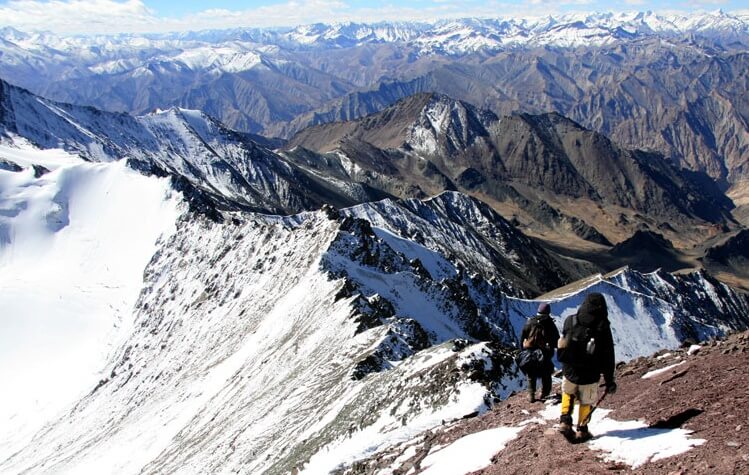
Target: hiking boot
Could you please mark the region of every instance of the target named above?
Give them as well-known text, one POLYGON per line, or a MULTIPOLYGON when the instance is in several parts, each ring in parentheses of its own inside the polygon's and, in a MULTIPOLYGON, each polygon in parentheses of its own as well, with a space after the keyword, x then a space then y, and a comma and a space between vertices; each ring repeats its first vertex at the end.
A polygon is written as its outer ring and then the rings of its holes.
POLYGON ((559 427, 559 431, 563 436, 569 440, 573 440, 575 437, 575 433, 572 428, 571 424, 565 423, 560 423, 559 427))
POLYGON ((575 435, 575 440, 578 442, 585 442, 589 440, 593 437, 591 433, 589 431, 587 425, 583 426, 579 426, 575 435))
POLYGON ((531 403, 535 403, 536 401, 535 394, 533 393, 529 393, 529 402, 531 403))
POLYGON ((571 417, 568 415, 562 415, 560 418, 559 431, 563 436, 570 440, 574 438, 575 434, 572 428, 571 417))

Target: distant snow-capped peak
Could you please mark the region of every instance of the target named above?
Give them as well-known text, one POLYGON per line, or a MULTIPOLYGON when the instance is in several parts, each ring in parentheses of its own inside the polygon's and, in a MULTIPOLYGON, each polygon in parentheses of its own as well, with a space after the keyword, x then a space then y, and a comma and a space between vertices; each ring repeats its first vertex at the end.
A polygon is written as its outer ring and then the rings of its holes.
POLYGON ((660 14, 652 12, 602 13, 572 13, 563 15, 521 18, 469 18, 423 22, 382 22, 369 24, 348 22, 325 24, 321 23, 282 29, 255 29, 247 28, 153 35, 124 34, 109 36, 59 36, 48 33, 26 33, 7 27, 0 30, 0 49, 4 54, 4 61, 12 60, 21 51, 85 64, 93 74, 114 74, 137 68, 156 58, 162 62, 174 63, 186 68, 211 70, 221 72, 238 72, 259 66, 263 54, 278 54, 280 50, 345 48, 369 44, 398 43, 413 47, 424 53, 462 54, 479 51, 489 51, 518 46, 552 46, 565 47, 605 45, 621 40, 651 36, 676 37, 692 34, 714 37, 744 38, 749 44, 749 16, 719 11, 689 14, 660 14))

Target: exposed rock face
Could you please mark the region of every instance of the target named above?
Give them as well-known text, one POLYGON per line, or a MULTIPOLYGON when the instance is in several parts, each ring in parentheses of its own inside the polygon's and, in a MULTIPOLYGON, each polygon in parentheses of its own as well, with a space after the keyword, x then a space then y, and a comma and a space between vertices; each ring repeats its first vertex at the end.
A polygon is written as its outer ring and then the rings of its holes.
POLYGON ((524 114, 500 118, 491 113, 441 95, 418 93, 379 113, 354 121, 315 126, 300 132, 287 143, 285 156, 305 167, 314 161, 299 147, 324 154, 315 161, 356 181, 363 181, 393 194, 426 193, 457 189, 498 202, 510 202, 524 210, 537 224, 567 228, 567 232, 602 243, 607 242, 606 236, 596 229, 599 225, 611 227, 604 222, 587 223, 576 215, 579 210, 569 203, 595 203, 608 209, 623 208, 640 215, 629 228, 634 231, 637 225, 669 223, 680 226, 698 221, 710 223, 730 221, 730 202, 707 177, 680 170, 658 155, 621 148, 602 135, 588 130, 557 114, 532 115, 524 114), (403 183, 416 184, 418 189, 410 189, 403 183), (386 165, 373 166, 377 161, 386 165))
MULTIPOLYGON (((492 274, 495 280, 492 284, 507 293, 521 292, 527 296, 536 295, 543 289, 555 288, 570 282, 575 274, 565 269, 544 249, 519 231, 484 203, 457 192, 446 192, 425 201, 412 199, 400 201, 386 200, 374 203, 368 203, 344 210, 345 214, 365 219, 381 230, 380 235, 389 240, 391 233, 403 239, 411 239, 422 244, 457 263, 461 276, 470 269, 482 269, 485 275, 492 274)), ((411 255, 411 259, 419 262, 430 275, 448 277, 443 270, 435 270, 434 255, 411 255)), ((483 309, 480 313, 486 313, 490 309, 483 309)))
POLYGON ((710 269, 726 272, 746 278, 749 277, 749 231, 744 229, 729 238, 723 243, 708 249, 702 261, 710 269))
POLYGON ((657 232, 639 230, 629 238, 619 243, 610 249, 609 254, 618 259, 621 264, 630 266, 641 271, 650 272, 660 268, 670 271, 676 270, 688 266, 671 242, 657 232))
POLYGON ((736 260, 749 260, 749 230, 742 230, 722 244, 709 249, 706 254, 706 258, 718 262, 729 265, 736 260))

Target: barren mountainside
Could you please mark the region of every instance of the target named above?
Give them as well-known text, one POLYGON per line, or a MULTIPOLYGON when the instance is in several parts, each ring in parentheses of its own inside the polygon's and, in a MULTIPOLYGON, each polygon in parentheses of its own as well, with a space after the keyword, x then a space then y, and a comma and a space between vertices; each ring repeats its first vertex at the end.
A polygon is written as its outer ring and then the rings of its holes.
POLYGON ((286 144, 284 155, 302 166, 334 170, 357 181, 363 181, 392 194, 431 193, 446 189, 457 189, 488 199, 494 203, 510 203, 524 212, 530 221, 553 226, 571 226, 573 232, 584 238, 606 243, 604 234, 612 241, 623 240, 622 231, 646 224, 656 229, 664 223, 683 229, 695 223, 730 223, 731 203, 706 176, 681 170, 660 155, 620 147, 605 137, 557 114, 530 115, 524 114, 499 118, 493 114, 441 95, 417 94, 401 101, 381 112, 353 121, 314 126, 299 133, 286 144), (606 210, 589 221, 581 220, 574 203, 591 203, 606 210), (316 158, 299 149, 312 150, 323 155, 316 158), (406 187, 402 182, 419 185, 421 191, 406 187), (629 210, 629 217, 616 213, 616 209, 629 210), (611 221, 618 222, 619 228, 611 228, 611 221))

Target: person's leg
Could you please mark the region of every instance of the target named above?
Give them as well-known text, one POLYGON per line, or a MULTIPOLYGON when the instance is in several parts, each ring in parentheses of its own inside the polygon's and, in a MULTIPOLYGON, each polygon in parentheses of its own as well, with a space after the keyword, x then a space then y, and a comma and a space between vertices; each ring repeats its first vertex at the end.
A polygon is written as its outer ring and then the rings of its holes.
POLYGON ((579 386, 580 401, 580 405, 578 417, 578 422, 576 438, 582 441, 590 439, 592 436, 588 429, 588 425, 593 406, 596 401, 597 393, 597 383, 579 386))
POLYGON ((562 385, 562 393, 561 410, 559 431, 567 437, 571 437, 574 434, 572 430, 572 413, 574 405, 575 397, 577 390, 577 385, 568 381, 566 378, 563 378, 562 385))
POLYGON ((540 399, 544 399, 548 397, 551 391, 552 373, 547 371, 542 374, 541 377, 542 387, 541 392, 540 399))
POLYGON ((530 373, 527 375, 528 379, 528 386, 529 400, 532 404, 536 401, 535 397, 536 389, 536 381, 537 375, 533 374, 534 373, 530 373))

